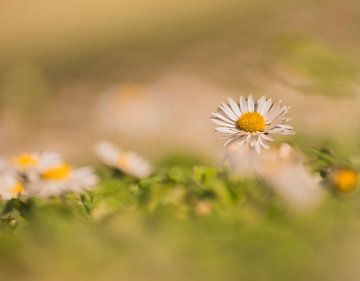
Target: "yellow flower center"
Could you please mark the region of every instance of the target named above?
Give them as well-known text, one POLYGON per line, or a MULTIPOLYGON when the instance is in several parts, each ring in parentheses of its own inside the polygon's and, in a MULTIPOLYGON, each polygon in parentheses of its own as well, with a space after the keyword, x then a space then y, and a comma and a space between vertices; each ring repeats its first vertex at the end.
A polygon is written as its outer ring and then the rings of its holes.
POLYGON ((67 164, 63 164, 61 165, 56 167, 48 170, 42 173, 42 178, 46 180, 61 180, 66 179, 70 176, 71 172, 71 167, 67 164))
POLYGON ((115 95, 115 103, 116 101, 119 105, 123 105, 124 103, 124 101, 132 100, 134 98, 140 97, 144 95, 144 91, 141 87, 141 86, 135 84, 133 85, 128 85, 124 87, 121 88, 119 92, 115 95))
POLYGON ((14 194, 18 194, 24 191, 24 187, 21 183, 17 182, 12 188, 11 186, 10 192, 14 194))
POLYGON ((338 190, 342 192, 350 192, 354 190, 357 184, 358 180, 358 175, 356 171, 349 169, 343 169, 345 170, 341 170, 336 173, 334 178, 334 182, 338 190))
POLYGON ((23 168, 32 167, 36 166, 38 162, 38 160, 31 155, 29 154, 21 154, 21 155, 17 157, 14 159, 14 163, 23 168))
POLYGON ((257 132, 264 131, 265 127, 265 120, 263 116, 257 112, 247 112, 242 114, 238 121, 238 125, 240 129, 246 132, 257 132))
POLYGON ((118 162, 118 164, 119 168, 124 169, 128 169, 129 165, 129 163, 128 158, 129 158, 127 154, 124 154, 120 156, 118 162))

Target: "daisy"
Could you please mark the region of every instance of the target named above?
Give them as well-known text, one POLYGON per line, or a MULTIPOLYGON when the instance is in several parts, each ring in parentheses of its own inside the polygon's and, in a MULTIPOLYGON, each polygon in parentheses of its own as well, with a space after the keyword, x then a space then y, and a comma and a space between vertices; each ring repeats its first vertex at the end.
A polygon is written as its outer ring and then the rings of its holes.
POLYGON ((264 152, 260 155, 252 152, 250 148, 239 143, 235 142, 226 147, 227 152, 225 160, 234 176, 241 178, 245 177, 255 177, 265 182, 267 186, 282 198, 283 198, 289 207, 299 211, 309 211, 313 210, 320 205, 324 197, 323 190, 320 185, 321 179, 318 175, 312 173, 304 164, 304 155, 287 143, 282 143, 278 146, 274 146, 264 152))
POLYGON ((55 152, 43 152, 45 153, 22 154, 14 158, 10 161, 14 170, 23 180, 26 184, 26 187, 23 193, 25 197, 42 197, 40 198, 56 196, 66 192, 73 192, 80 193, 93 187, 97 184, 97 177, 91 169, 92 168, 83 168, 74 170, 69 164, 65 162, 59 154, 55 152))
POLYGON ((262 155, 254 154, 258 160, 255 165, 256 172, 262 180, 266 182, 272 190, 273 190, 285 200, 290 207, 298 211, 304 212, 311 211, 317 208, 324 199, 324 192, 320 185, 321 179, 319 175, 312 173, 304 163, 304 157, 302 154, 287 143, 281 143, 278 147, 274 147, 264 152, 262 155))
POLYGON ((9 162, 9 169, 19 174, 19 176, 26 180, 32 181, 34 178, 36 179, 41 171, 49 167, 59 166, 63 163, 63 159, 58 153, 54 152, 46 152, 42 153, 31 153, 33 154, 24 153, 12 158, 9 162))
POLYGON ((15 174, 8 173, 0 176, 0 198, 4 200, 9 200, 14 198, 18 198, 19 195, 23 192, 24 192, 24 186, 21 182, 16 176, 15 174))
POLYGON ((161 107, 160 100, 162 103, 164 99, 159 95, 158 91, 152 89, 144 85, 134 84, 129 84, 127 85, 114 85, 104 93, 100 95, 97 105, 100 121, 106 129, 116 132, 122 135, 135 136, 141 135, 142 136, 153 136, 161 132, 168 119, 164 117, 164 110, 159 107, 161 107), (147 115, 147 119, 143 117, 147 115))
POLYGON ((273 141, 272 134, 291 135, 295 134, 292 127, 286 124, 290 119, 286 117, 290 109, 290 106, 282 106, 280 101, 274 104, 271 99, 268 99, 264 96, 255 101, 251 95, 247 98, 241 96, 238 104, 231 98, 228 99, 228 104, 222 103, 216 112, 212 114, 211 118, 213 122, 220 126, 214 130, 224 134, 227 140, 224 145, 234 142, 239 142, 242 144, 247 144, 249 147, 254 148, 257 153, 261 153, 261 148, 269 149, 269 142, 273 141))
POLYGON ((142 178, 148 177, 152 172, 153 169, 151 164, 135 152, 127 151, 123 151, 110 142, 100 142, 95 148, 95 152, 98 157, 103 164, 114 169, 118 170, 135 177, 142 178))
POLYGON ((85 191, 90 190, 95 187, 98 182, 98 179, 91 168, 87 167, 86 168, 74 169, 68 164, 64 162, 60 164, 55 166, 50 166, 39 171, 35 180, 33 177, 27 188, 24 195, 28 197, 34 197, 45 198, 59 195, 67 192, 71 192, 80 193, 85 191))

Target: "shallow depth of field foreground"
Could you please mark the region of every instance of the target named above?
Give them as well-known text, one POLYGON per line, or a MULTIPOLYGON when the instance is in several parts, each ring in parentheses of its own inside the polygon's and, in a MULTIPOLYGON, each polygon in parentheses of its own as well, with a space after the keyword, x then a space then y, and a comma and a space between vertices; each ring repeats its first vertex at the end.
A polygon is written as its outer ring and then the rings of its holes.
POLYGON ((360 281, 360 195, 359 191, 360 147, 360 38, 359 30, 360 4, 356 0, 294 1, 207 0, 193 1, 135 1, 95 0, 63 1, 36 0, 28 3, 2 1, 0 15, 0 281, 149 281, 238 281, 297 280, 360 281))

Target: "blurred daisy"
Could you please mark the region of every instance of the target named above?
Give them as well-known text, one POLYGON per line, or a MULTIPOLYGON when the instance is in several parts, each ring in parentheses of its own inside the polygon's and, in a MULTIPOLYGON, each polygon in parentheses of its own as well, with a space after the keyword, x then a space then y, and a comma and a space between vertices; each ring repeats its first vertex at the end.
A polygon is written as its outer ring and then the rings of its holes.
POLYGON ((304 164, 304 156, 287 143, 283 143, 276 148, 268 150, 261 158, 263 158, 256 166, 256 170, 263 180, 267 182, 273 190, 286 200, 289 205, 297 210, 304 211, 312 210, 320 204, 324 196, 323 190, 320 185, 321 180, 320 176, 311 172, 304 164))
POLYGON ((224 145, 234 142, 239 142, 242 144, 247 144, 249 147, 254 148, 257 153, 261 153, 261 148, 269 149, 269 142, 273 140, 273 138, 269 136, 273 134, 290 135, 295 134, 292 127, 286 124, 290 119, 286 117, 291 107, 281 105, 281 101, 273 103, 271 99, 268 99, 264 96, 255 101, 251 95, 247 98, 241 96, 238 104, 231 98, 228 99, 228 104, 222 103, 218 108, 217 112, 213 113, 211 118, 213 122, 220 126, 214 130, 224 134, 227 140, 224 145))
POLYGON ((43 198, 47 197, 56 196, 66 192, 72 192, 79 193, 91 189, 96 186, 98 179, 91 168, 74 169, 67 163, 63 159, 60 154, 53 152, 46 152, 42 153, 36 153, 30 154, 24 153, 10 159, 0 159, 0 197, 4 199, 13 198, 20 194, 25 198, 35 197, 39 197, 43 198))
POLYGON ((106 129, 120 133, 121 135, 134 136, 152 136, 161 132, 164 125, 168 119, 164 118, 164 110, 162 110, 160 105, 161 97, 155 90, 152 90, 145 86, 137 84, 129 84, 125 85, 116 85, 112 87, 100 96, 97 104, 98 112, 101 123, 106 129))
POLYGON ((68 192, 72 192, 79 193, 89 190, 95 187, 98 181, 98 179, 91 168, 85 167, 87 168, 74 169, 67 163, 63 162, 63 163, 46 167, 42 167, 38 174, 36 179, 32 178, 30 183, 24 194, 27 197, 36 197, 43 198, 55 196, 68 192))
POLYGON ((342 193, 349 193, 355 190, 357 186, 358 182, 358 174, 354 169, 346 168, 338 168, 331 171, 328 176, 330 184, 338 191, 342 193))
POLYGON ((153 169, 151 164, 135 152, 127 151, 123 151, 118 148, 113 144, 109 142, 103 142, 98 144, 95 148, 95 152, 98 157, 103 164, 114 169, 118 170, 135 177, 142 178, 148 177, 152 173, 153 169))
POLYGON ((37 178, 39 173, 43 170, 49 167, 58 166, 62 164, 63 160, 59 154, 54 152, 46 152, 42 153, 36 153, 30 154, 24 153, 12 158, 10 161, 10 165, 11 169, 17 172, 20 176, 26 180, 32 181, 32 180, 37 178))
POLYGON ((55 196, 59 195, 63 193, 72 191, 78 193, 82 192, 93 187, 97 184, 97 177, 90 168, 84 168, 75 170, 62 159, 61 155, 55 152, 43 152, 45 153, 22 154, 12 159, 11 163, 20 176, 22 177, 26 184, 24 192, 24 197, 42 197, 40 198, 55 196))
POLYGON ((0 176, 0 198, 4 200, 9 200, 14 198, 18 198, 19 195, 24 192, 24 186, 19 179, 16 178, 15 174, 9 174, 11 173, 7 174, 4 174, 0 176))
POLYGON ((301 211, 306 211, 314 209, 319 205, 323 198, 323 191, 320 185, 321 178, 311 173, 303 163, 304 162, 302 154, 286 143, 283 143, 277 147, 271 148, 260 155, 252 153, 249 147, 245 147, 238 143, 232 143, 226 149, 230 151, 225 155, 226 164, 230 164, 230 167, 236 176, 243 177, 255 176, 267 183, 269 187, 286 201, 291 208, 301 211))

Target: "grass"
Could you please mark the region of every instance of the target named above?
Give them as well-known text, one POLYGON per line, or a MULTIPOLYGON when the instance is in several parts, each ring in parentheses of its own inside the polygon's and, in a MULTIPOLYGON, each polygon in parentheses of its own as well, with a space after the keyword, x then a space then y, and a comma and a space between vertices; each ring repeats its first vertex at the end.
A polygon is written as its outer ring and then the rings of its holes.
POLYGON ((79 195, 70 194, 60 198, 22 202, 15 200, 2 205, 0 248, 0 279, 5 280, 162 280, 315 280, 326 275, 328 280, 338 280, 339 276, 348 276, 350 281, 357 276, 356 258, 353 262, 345 257, 353 257, 359 241, 359 200, 356 192, 348 196, 335 196, 329 192, 323 205, 315 212, 308 214, 296 214, 276 195, 257 179, 236 179, 226 172, 210 166, 192 166, 194 160, 171 157, 163 161, 168 167, 159 167, 154 175, 142 181, 103 168, 99 170, 102 180, 100 186, 94 191, 79 195))

